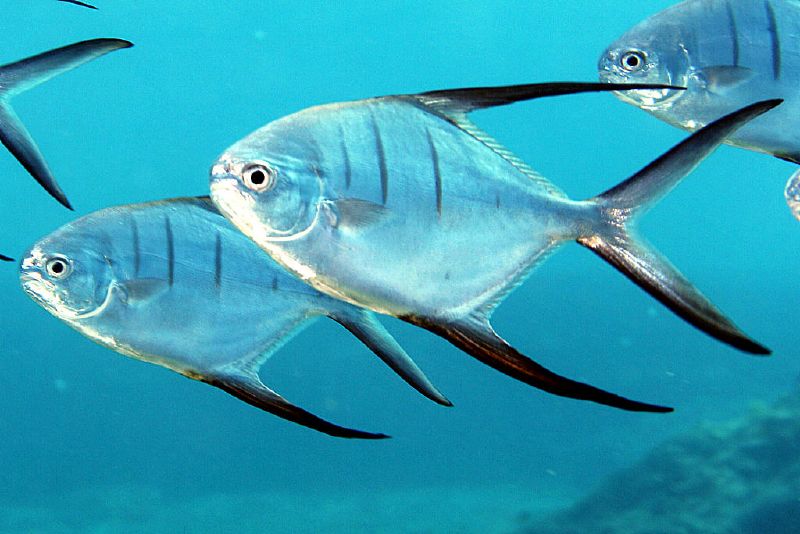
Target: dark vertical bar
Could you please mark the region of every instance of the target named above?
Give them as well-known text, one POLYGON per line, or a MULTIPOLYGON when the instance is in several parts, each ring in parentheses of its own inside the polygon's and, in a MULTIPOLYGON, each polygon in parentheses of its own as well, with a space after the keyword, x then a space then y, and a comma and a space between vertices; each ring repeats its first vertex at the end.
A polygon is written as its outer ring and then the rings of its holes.
POLYGON ((278 279, 276 274, 273 274, 272 283, 272 290, 278 290, 278 279))
POLYGON ((436 207, 438 216, 441 217, 442 211, 442 184, 438 153, 429 130, 426 129, 427 138, 429 146, 432 163, 435 184, 436 207))
POLYGON ((775 12, 770 0, 766 0, 765 4, 768 20, 771 39, 772 62, 773 68, 773 78, 776 80, 780 79, 782 65, 780 37, 775 12))
POLYGON ((351 185, 352 177, 352 169, 347 146, 344 133, 340 125, 339 129, 340 143, 344 165, 345 181, 345 186, 348 191, 351 185))
POLYGON ((215 286, 217 290, 221 290, 222 263, 222 243, 221 236, 218 231, 216 235, 215 256, 215 286))
POLYGON ((386 160, 385 151, 378 124, 374 116, 371 115, 372 128, 375 139, 375 146, 378 158, 380 177, 382 204, 386 205, 388 198, 388 170, 386 160))
POLYGON ((174 282, 175 261, 174 240, 171 224, 169 216, 165 216, 165 228, 167 244, 168 274, 168 280, 169 286, 173 286, 174 282))
POLYGON ((740 60, 740 45, 737 25, 734 11, 730 1, 726 1, 726 7, 728 18, 729 29, 732 41, 732 48, 733 66, 739 66, 740 60))
POLYGON ((135 218, 131 217, 131 227, 132 231, 133 251, 134 275, 137 279, 140 273, 141 262, 141 258, 140 239, 138 226, 136 222, 135 218))

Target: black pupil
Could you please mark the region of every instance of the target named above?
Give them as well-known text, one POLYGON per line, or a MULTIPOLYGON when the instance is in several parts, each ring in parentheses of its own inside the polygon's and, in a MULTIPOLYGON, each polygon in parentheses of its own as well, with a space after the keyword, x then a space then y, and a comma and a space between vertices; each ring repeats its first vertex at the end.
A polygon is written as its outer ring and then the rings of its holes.
POLYGON ((250 178, 251 182, 255 185, 261 185, 265 183, 266 179, 266 174, 261 170, 255 170, 251 172, 250 178))
POLYGON ((65 269, 63 262, 59 261, 55 261, 51 266, 51 269, 54 274, 60 274, 64 272, 64 267, 65 269))
POLYGON ((634 54, 630 54, 625 60, 625 62, 628 67, 635 68, 639 66, 640 62, 640 60, 638 56, 634 54))

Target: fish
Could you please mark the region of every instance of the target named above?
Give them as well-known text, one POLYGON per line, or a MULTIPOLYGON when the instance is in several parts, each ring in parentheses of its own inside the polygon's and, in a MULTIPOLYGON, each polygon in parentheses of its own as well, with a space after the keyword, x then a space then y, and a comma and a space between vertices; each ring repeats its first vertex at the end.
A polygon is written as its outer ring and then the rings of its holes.
POLYGON ((687 90, 681 92, 654 90, 618 92, 616 96, 621 100, 644 110, 661 120, 684 130, 695 131, 716 119, 754 101, 779 98, 786 101, 780 108, 755 120, 731 135, 726 144, 771 155, 795 163, 800 163, 800 46, 796 37, 800 32, 800 2, 792 0, 687 0, 664 10, 635 25, 612 43, 599 57, 598 68, 600 81, 614 83, 665 83, 685 86, 687 90))
POLYGON ((781 103, 777 100, 751 105, 697 133, 627 180, 591 200, 575 201, 476 126, 467 116, 472 111, 540 97, 599 90, 604 84, 537 84, 529 85, 441 90, 412 95, 391 96, 312 107, 270 123, 229 147, 210 168, 211 200, 230 221, 288 270, 323 293, 427 329, 487 365, 518 380, 550 393, 633 411, 667 412, 671 408, 634 401, 555 374, 516 350, 494 331, 490 321, 493 310, 551 253, 566 241, 576 241, 596 253, 689 323, 721 341, 748 353, 767 354, 770 350, 746 336, 635 231, 635 222, 735 129, 781 103))
POLYGON ((99 8, 84 2, 82 2, 78 0, 57 0, 59 1, 76 5, 96 10, 99 8))
POLYGON ((293 422, 336 437, 376 439, 388 436, 337 426, 293 405, 262 383, 258 373, 264 362, 292 337, 318 317, 325 316, 343 325, 415 389, 441 405, 450 406, 450 401, 441 394, 372 313, 326 296, 289 275, 232 225, 215 209, 208 197, 176 199, 108 208, 95 212, 65 225, 33 245, 20 261, 20 282, 25 293, 44 309, 96 343, 127 356, 165 367, 192 379, 210 384, 256 407, 293 422))
POLYGON ((800 171, 795 171, 786 184, 784 195, 792 214, 796 219, 800 220, 800 171))
POLYGON ((54 77, 113 51, 134 46, 131 42, 122 39, 102 38, 75 43, 12 63, 0 66, 0 141, 6 147, 33 178, 55 199, 65 207, 72 210, 72 206, 56 181, 37 145, 11 106, 12 98, 54 77))

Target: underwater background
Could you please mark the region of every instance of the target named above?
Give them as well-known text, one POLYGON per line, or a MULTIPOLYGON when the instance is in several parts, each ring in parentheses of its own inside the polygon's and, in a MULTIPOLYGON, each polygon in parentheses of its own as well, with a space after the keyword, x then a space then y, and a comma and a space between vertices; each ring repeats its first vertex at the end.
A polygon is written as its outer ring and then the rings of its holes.
MULTIPOLYGON (((739 417, 755 402, 768 403, 798 388, 797 318, 800 228, 785 205, 782 188, 794 165, 724 145, 642 220, 641 232, 742 329, 775 352, 769 359, 742 354, 693 329, 588 251, 569 243, 543 265, 497 309, 493 325, 515 346, 558 373, 634 399, 676 407, 671 415, 631 413, 545 394, 487 368, 432 335, 388 317, 381 320, 455 406, 439 407, 408 388, 342 327, 322 318, 285 346, 261 370, 271 386, 296 403, 336 423, 391 434, 391 441, 363 442, 331 438, 266 414, 218 391, 155 366, 122 357, 87 340, 45 312, 21 292, 14 264, 1 265, 0 357, 0 532, 268 531, 511 532, 590 493, 612 473, 632 465, 659 444, 707 422, 739 417)), ((227 146, 271 120, 315 104, 445 88, 555 81, 597 81, 596 60, 613 38, 673 1, 346 2, 97 0, 98 12, 50 0, 9 0, 3 4, 1 64, 77 41, 99 37, 125 38, 136 44, 62 76, 16 98, 14 104, 76 209, 72 214, 51 199, 7 152, 0 152, 2 252, 17 258, 32 242, 78 216, 111 205, 208 193, 208 167, 227 146)), ((479 112, 473 120, 575 199, 590 197, 629 177, 686 135, 607 94, 552 98, 479 112)))

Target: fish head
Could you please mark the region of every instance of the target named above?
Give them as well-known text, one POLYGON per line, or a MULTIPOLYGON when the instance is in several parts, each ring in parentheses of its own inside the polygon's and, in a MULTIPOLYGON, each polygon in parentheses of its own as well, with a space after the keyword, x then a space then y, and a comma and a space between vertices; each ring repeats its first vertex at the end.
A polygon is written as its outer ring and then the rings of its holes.
POLYGON ((53 315, 71 324, 96 315, 105 308, 111 299, 113 287, 112 263, 110 259, 97 251, 83 233, 75 233, 62 229, 39 241, 26 252, 19 265, 21 285, 26 294, 53 315))
POLYGON ((269 125, 229 148, 213 165, 210 172, 211 198, 220 211, 246 235, 263 247, 271 242, 295 240, 306 234, 318 221, 322 198, 322 173, 319 158, 314 149, 292 132, 269 125))
MULTIPOLYGON (((630 30, 609 46, 599 58, 598 69, 600 81, 608 83, 636 83, 659 84, 683 87, 687 87, 690 82, 690 67, 688 50, 680 43, 686 42, 681 36, 682 28, 665 20, 663 24, 655 24, 649 19, 630 30)), ((668 108, 691 91, 677 91, 665 89, 616 92, 621 100, 646 110, 655 111, 668 108)))

